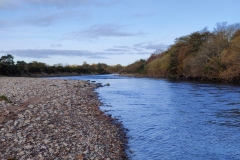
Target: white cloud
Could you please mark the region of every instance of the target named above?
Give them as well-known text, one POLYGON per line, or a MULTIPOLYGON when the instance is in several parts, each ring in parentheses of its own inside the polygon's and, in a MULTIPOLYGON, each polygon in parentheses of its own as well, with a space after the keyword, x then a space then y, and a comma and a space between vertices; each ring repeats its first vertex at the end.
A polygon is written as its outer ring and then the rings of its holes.
POLYGON ((70 33, 69 36, 70 38, 82 40, 80 39, 97 39, 103 37, 127 37, 143 35, 144 33, 141 32, 133 33, 125 31, 125 27, 124 26, 116 25, 95 25, 86 29, 75 32, 70 33))
POLYGON ((77 7, 93 5, 112 5, 117 3, 117 0, 106 0, 102 1, 96 0, 0 0, 0 9, 19 9, 27 7, 35 7, 36 9, 38 8, 47 7, 62 8, 77 7))
POLYGON ((135 54, 140 55, 145 54, 149 54, 149 51, 147 51, 143 48, 139 48, 132 46, 115 46, 112 48, 106 49, 103 51, 116 54, 129 54, 127 55, 135 54))
POLYGON ((106 52, 116 54, 122 54, 124 53, 129 55, 134 54, 141 55, 145 54, 149 54, 154 51, 159 50, 164 50, 168 48, 170 46, 161 43, 146 42, 142 43, 136 44, 132 46, 115 46, 111 48, 103 50, 106 52))
POLYGON ((72 9, 74 10, 61 10, 53 12, 47 11, 43 12, 43 11, 40 12, 34 11, 29 15, 31 16, 24 16, 20 17, 17 19, 12 19, 1 17, 0 22, 0 28, 12 28, 16 27, 18 28, 21 26, 25 26, 27 25, 41 27, 47 27, 57 23, 65 20, 76 19, 84 19, 89 16, 88 15, 86 12, 72 9))
POLYGON ((52 25, 52 23, 56 20, 57 20, 53 15, 49 15, 47 16, 40 17, 35 16, 33 19, 33 17, 29 17, 23 20, 19 21, 19 24, 25 25, 26 24, 37 26, 42 27, 46 27, 52 25))
POLYGON ((28 50, 16 50, 4 51, 0 51, 0 53, 5 54, 11 54, 19 57, 34 58, 49 58, 53 56, 77 56, 81 57, 96 58, 106 58, 106 57, 101 55, 104 55, 100 52, 94 52, 83 50, 62 50, 44 49, 40 50, 36 49, 30 49, 28 50))
POLYGON ((145 42, 143 43, 136 44, 133 46, 140 48, 148 49, 149 50, 164 50, 168 48, 170 46, 162 43, 147 42, 145 42))
POLYGON ((59 48, 63 46, 60 44, 51 44, 50 46, 53 48, 59 48))
POLYGON ((130 16, 136 18, 150 17, 154 15, 154 13, 137 13, 130 16))
MULTIPOLYGON (((147 52, 142 49, 139 49, 137 52, 135 47, 121 46, 117 46, 112 48, 111 48, 103 50, 104 51, 99 51, 79 50, 68 50, 48 49, 34 49, 22 50, 18 50, 0 51, 1 56, 2 55, 7 54, 12 54, 10 55, 26 58, 37 58, 35 59, 42 58, 50 58, 56 56, 65 56, 69 57, 70 56, 83 57, 95 59, 106 59, 109 57, 107 56, 120 55, 130 55, 134 54, 138 55, 149 54, 149 52, 147 52)), ((63 46, 60 44, 51 44, 51 47, 54 48, 59 48, 63 46)))
POLYGON ((0 9, 16 9, 18 6, 18 4, 16 0, 0 0, 0 9))
POLYGON ((44 7, 48 6, 53 7, 76 7, 80 5, 87 5, 94 4, 97 2, 94 0, 23 0, 26 2, 31 5, 33 5, 39 7, 44 6, 44 7))
POLYGON ((54 7, 63 7, 76 6, 80 5, 89 4, 93 2, 95 0, 0 0, 0 9, 15 9, 29 6, 34 7, 47 7, 45 6, 54 7))

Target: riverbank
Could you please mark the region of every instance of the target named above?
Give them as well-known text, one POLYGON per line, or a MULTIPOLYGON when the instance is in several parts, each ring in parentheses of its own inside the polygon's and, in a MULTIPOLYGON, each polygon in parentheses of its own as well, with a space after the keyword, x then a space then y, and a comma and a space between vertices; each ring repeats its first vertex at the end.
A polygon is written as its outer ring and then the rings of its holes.
POLYGON ((113 119, 107 116, 99 109, 100 103, 94 90, 97 85, 85 81, 36 78, 0 77, 0 94, 5 96, 13 103, 8 103, 0 100, 0 159, 80 159, 128 159, 125 150, 127 139, 120 124, 113 119))
POLYGON ((163 78, 175 80, 190 81, 207 82, 215 83, 213 82, 221 83, 238 84, 240 84, 240 77, 236 77, 231 79, 212 78, 204 77, 193 77, 177 76, 150 76, 142 74, 127 74, 123 73, 125 74, 119 74, 119 76, 122 76, 136 78, 163 78))
POLYGON ((98 92, 105 105, 101 109, 105 110, 114 117, 118 117, 124 126, 130 130, 126 133, 129 135, 129 146, 133 154, 129 154, 132 160, 137 160, 182 159, 230 159, 240 159, 240 152, 239 147, 240 139, 238 138, 240 135, 238 131, 240 126, 239 118, 240 112, 240 105, 239 100, 240 86, 229 84, 199 82, 195 81, 174 80, 163 78, 136 78, 120 77, 117 75, 98 76, 85 77, 85 79, 95 80, 103 84, 110 83, 111 87, 100 88, 98 92))
POLYGON ((23 74, 9 75, 1 75, 0 73, 0 77, 36 77, 34 78, 43 77, 57 77, 72 76, 80 76, 85 74, 81 74, 74 72, 64 72, 50 73, 46 73, 42 72, 44 73, 27 73, 23 74))

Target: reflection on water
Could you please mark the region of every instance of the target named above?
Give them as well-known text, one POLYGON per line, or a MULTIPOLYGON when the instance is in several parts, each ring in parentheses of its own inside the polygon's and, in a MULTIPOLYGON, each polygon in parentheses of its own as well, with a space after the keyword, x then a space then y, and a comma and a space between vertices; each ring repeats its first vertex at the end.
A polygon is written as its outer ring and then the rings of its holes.
POLYGON ((146 159, 156 160, 163 159, 170 159, 168 160, 180 159, 240 159, 240 131, 240 87, 220 84, 211 84, 191 82, 184 82, 168 80, 141 78, 143 79, 121 77, 111 75, 71 77, 73 79, 85 79, 94 80, 103 84, 110 83, 110 87, 104 87, 97 90, 104 104, 101 108, 119 119, 128 130, 128 134, 130 138, 129 143, 130 149, 134 152, 130 155, 133 160, 146 159))

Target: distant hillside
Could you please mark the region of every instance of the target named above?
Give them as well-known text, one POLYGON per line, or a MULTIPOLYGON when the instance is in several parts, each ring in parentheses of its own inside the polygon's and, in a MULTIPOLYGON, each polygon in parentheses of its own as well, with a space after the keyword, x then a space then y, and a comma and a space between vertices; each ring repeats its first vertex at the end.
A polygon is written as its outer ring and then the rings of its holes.
POLYGON ((184 79, 195 79, 202 80, 221 81, 240 82, 240 23, 229 25, 226 23, 218 23, 212 32, 205 29, 201 31, 192 33, 188 35, 180 37, 176 39, 174 44, 170 46, 167 50, 157 54, 153 54, 146 60, 141 60, 137 61, 132 64, 128 65, 123 71, 123 73, 139 74, 144 76, 157 77, 170 77, 184 79))

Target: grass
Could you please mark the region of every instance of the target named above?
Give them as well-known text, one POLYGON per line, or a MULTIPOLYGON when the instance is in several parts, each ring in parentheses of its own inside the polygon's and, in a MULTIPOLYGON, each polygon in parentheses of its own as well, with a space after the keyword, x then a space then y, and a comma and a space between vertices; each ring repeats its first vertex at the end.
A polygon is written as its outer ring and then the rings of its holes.
POLYGON ((0 97, 0 101, 5 101, 9 103, 12 103, 6 96, 2 95, 0 97))

